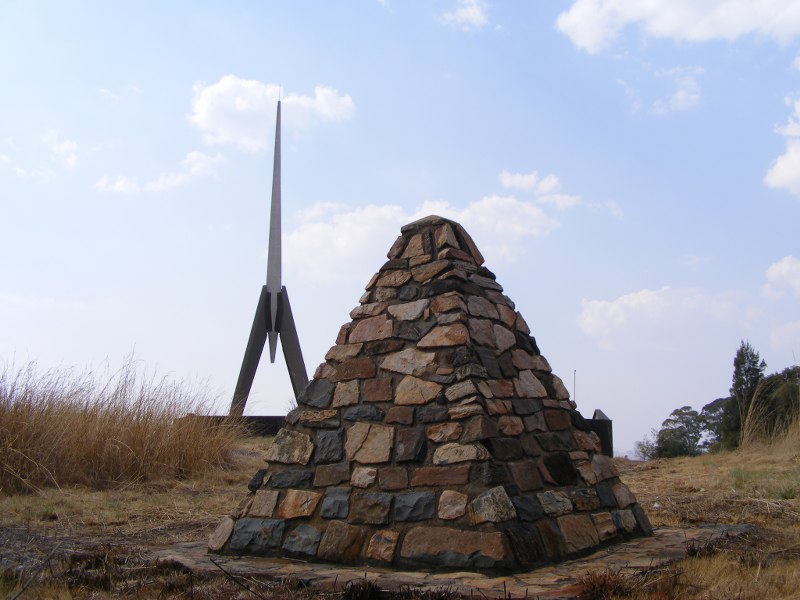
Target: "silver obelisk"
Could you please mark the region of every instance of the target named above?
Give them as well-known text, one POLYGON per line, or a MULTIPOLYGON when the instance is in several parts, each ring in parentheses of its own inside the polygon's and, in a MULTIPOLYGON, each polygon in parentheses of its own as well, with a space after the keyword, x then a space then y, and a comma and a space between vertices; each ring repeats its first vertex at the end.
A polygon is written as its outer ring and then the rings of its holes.
POLYGON ((256 312, 230 408, 230 416, 242 416, 255 376, 265 342, 269 339, 270 362, 275 363, 278 339, 280 339, 295 397, 299 397, 308 383, 308 379, 287 292, 281 281, 281 104, 278 100, 273 167, 273 173, 266 285, 262 286, 256 312))

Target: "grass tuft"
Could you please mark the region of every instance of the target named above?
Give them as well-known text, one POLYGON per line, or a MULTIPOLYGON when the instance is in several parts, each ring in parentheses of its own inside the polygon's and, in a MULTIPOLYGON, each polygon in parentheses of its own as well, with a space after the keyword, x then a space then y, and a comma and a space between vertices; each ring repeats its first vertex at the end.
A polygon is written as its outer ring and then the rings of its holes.
POLYGON ((148 376, 133 359, 128 359, 119 370, 105 377, 88 371, 81 373, 65 368, 41 372, 33 362, 17 370, 6 366, 0 373, 0 493, 36 492, 44 488, 76 484, 94 488, 121 486, 168 477, 183 478, 228 465, 235 442, 242 434, 241 424, 225 420, 217 423, 191 416, 208 414, 210 400, 203 392, 165 377, 148 376))

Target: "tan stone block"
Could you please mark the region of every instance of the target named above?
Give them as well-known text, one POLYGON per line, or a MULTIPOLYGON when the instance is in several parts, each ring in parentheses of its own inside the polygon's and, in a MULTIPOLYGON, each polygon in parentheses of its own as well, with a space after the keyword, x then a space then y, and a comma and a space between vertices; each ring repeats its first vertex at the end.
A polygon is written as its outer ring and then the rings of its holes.
POLYGON ((394 440, 394 428, 382 425, 360 422, 355 422, 346 432, 345 451, 347 460, 359 462, 363 464, 370 464, 388 462, 393 448, 394 440))
POLYGON ((435 353, 429 353, 421 352, 413 348, 408 348, 399 352, 390 354, 385 357, 380 365, 382 369, 399 373, 417 375, 422 373, 435 361, 435 353))
POLYGON ((435 242, 437 248, 442 248, 443 246, 447 246, 455 248, 459 248, 459 245, 453 230, 449 224, 446 223, 436 228, 435 233, 435 242))
POLYGON ((592 460, 592 466, 598 482, 608 479, 619 476, 619 473, 612 459, 604 455, 596 454, 592 460))
POLYGON ((408 282, 411 278, 411 273, 406 270, 396 270, 392 271, 389 271, 377 280, 377 286, 382 287, 399 287, 408 282))
POLYGON ((322 495, 319 493, 303 490, 290 489, 286 491, 284 498, 279 507, 276 516, 280 518, 289 519, 301 517, 308 517, 312 515, 320 500, 322 495))
POLYGON ((279 492, 276 490, 257 490, 249 512, 249 517, 270 518, 273 514, 278 500, 279 492))
POLYGON ((426 404, 435 399, 441 389, 441 385, 437 383, 423 380, 408 374, 398 383, 394 399, 396 405, 419 405, 426 404))
POLYGON ((458 294, 452 292, 432 298, 430 308, 433 313, 443 313, 453 311, 458 311, 463 312, 467 310, 466 305, 458 294))
POLYGON ((417 345, 420 348, 431 348, 464 345, 469 342, 469 334, 465 325, 461 323, 455 323, 450 325, 438 326, 433 329, 420 340, 417 345))
POLYGON ((338 362, 355 357, 361 350, 363 346, 363 343, 357 343, 353 344, 336 345, 330 348, 330 350, 325 354, 325 359, 338 362))
POLYGON ((592 521, 597 531, 600 541, 604 541, 614 537, 617 535, 617 529, 613 521, 611 513, 607 512, 603 512, 601 513, 595 513, 591 514, 592 521))
POLYGON ((461 462, 487 460, 490 456, 488 450, 478 442, 468 444, 448 443, 438 447, 434 450, 433 463, 436 465, 447 465, 461 462))
POLYGON ((517 517, 516 511, 508 495, 502 486, 498 486, 484 492, 474 499, 469 505, 468 513, 471 525, 478 525, 485 522, 497 523, 513 519, 517 517))
POLYGON ((435 443, 440 443, 448 441, 452 441, 458 439, 462 432, 463 428, 461 424, 457 422, 447 422, 445 423, 440 423, 429 426, 427 430, 427 435, 428 439, 435 443))
POLYGON ((544 398, 548 395, 546 389, 532 371, 528 370, 520 371, 519 377, 514 380, 514 386, 518 396, 524 398, 544 398))
POLYGON ((411 274, 417 283, 424 283, 437 275, 450 266, 450 262, 446 260, 437 260, 426 264, 415 267, 411 270, 411 274))
POLYGON ((393 329, 393 324, 391 319, 385 314, 358 320, 349 335, 349 342, 353 343, 370 341, 384 339, 391 337, 393 329))
POLYGON ((499 324, 494 324, 493 328, 496 348, 497 353, 499 354, 513 347, 516 343, 516 337, 509 329, 499 324))
POLYGON ((618 508, 626 508, 635 503, 636 503, 636 497, 625 484, 618 482, 612 486, 612 490, 617 501, 618 508))
POLYGON ((331 406, 335 408, 353 405, 359 403, 359 384, 358 380, 351 380, 346 382, 341 382, 336 385, 331 406))
POLYGON ((445 396, 449 402, 455 401, 463 398, 467 396, 478 394, 478 391, 474 383, 471 380, 467 379, 449 386, 445 391, 445 396))
POLYGON ((208 544, 208 549, 212 552, 217 552, 221 551, 225 544, 226 544, 232 533, 236 522, 230 517, 224 517, 210 537, 208 544))
POLYGON ((367 559, 388 563, 392 562, 395 550, 399 537, 399 532, 390 530, 380 530, 372 536, 368 544, 366 555, 367 559))
POLYGON ((392 305, 388 307, 388 311, 391 316, 398 320, 416 320, 420 318, 425 310, 430 304, 430 300, 426 299, 421 299, 415 301, 392 305))
POLYGON ((587 485, 594 486, 597 482, 597 478, 592 467, 591 463, 587 462, 579 462, 574 465, 581 477, 587 485))
POLYGON ((388 303, 382 300, 381 302, 377 302, 361 304, 352 310, 348 315, 353 319, 360 319, 366 317, 373 317, 382 313, 386 310, 388 303))
POLYGON ((465 418, 484 414, 484 410, 480 403, 474 401, 469 402, 448 408, 448 415, 450 419, 456 420, 465 418))
POLYGON ((367 488, 376 480, 378 472, 377 468, 361 466, 357 466, 353 468, 350 480, 351 487, 362 488, 367 488))
POLYGON ((411 237, 401 257, 402 258, 409 258, 419 256, 425 253, 423 238, 422 234, 416 234, 411 237))
POLYGON ((267 450, 265 457, 266 462, 275 462, 287 464, 307 464, 313 451, 314 446, 309 436, 300 432, 293 431, 288 429, 282 428, 278 433, 273 442, 267 450))

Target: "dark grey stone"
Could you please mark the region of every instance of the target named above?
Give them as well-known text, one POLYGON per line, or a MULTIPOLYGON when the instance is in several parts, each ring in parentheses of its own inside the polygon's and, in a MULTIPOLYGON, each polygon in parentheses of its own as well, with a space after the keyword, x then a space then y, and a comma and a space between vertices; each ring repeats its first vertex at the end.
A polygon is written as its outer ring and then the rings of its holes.
POLYGON ((519 370, 515 367, 513 363, 511 351, 509 350, 496 359, 504 378, 513 378, 518 376, 519 370))
POLYGON ((272 549, 279 548, 286 528, 286 522, 281 519, 257 519, 243 518, 236 522, 229 544, 229 550, 238 552, 245 551, 252 554, 264 553, 272 549))
POLYGON ((470 481, 474 483, 479 483, 487 487, 508 484, 511 482, 507 467, 504 463, 496 462, 480 462, 472 464, 470 475, 470 481))
POLYGON ((513 397, 511 400, 515 413, 520 416, 530 415, 542 410, 543 404, 541 400, 537 399, 531 399, 519 398, 513 397))
POLYGON ((433 423, 447 420, 449 416, 447 406, 428 405, 427 406, 419 407, 415 409, 417 420, 421 423, 433 423))
POLYGON ((301 404, 323 409, 328 407, 331 401, 335 385, 334 383, 324 379, 315 379, 310 382, 301 395, 298 402, 301 404))
POLYGON ((489 439, 482 441, 495 459, 504 461, 513 460, 517 460, 523 456, 523 452, 521 442, 515 438, 504 438, 498 437, 489 439))
POLYGON ((424 459, 427 447, 426 430, 420 426, 413 428, 397 428, 395 435, 395 444, 394 451, 395 461, 399 462, 408 461, 420 461, 424 459))
POLYGON ((360 404, 348 407, 343 412, 343 419, 350 421, 382 421, 385 415, 384 411, 374 404, 371 403, 367 404, 360 404))
POLYGON ((573 427, 580 430, 587 431, 591 430, 589 424, 585 418, 580 414, 578 410, 572 410, 571 413, 571 419, 573 427))
POLYGON ((414 492, 410 493, 399 494, 395 496, 393 514, 395 521, 417 521, 430 519, 434 518, 436 509, 436 496, 434 492, 414 492))
POLYGON ((607 480, 599 483, 595 486, 595 490, 599 498, 602 507, 611 508, 616 508, 617 502, 611 486, 607 480))
POLYGON ((545 451, 552 452, 564 451, 568 452, 574 450, 576 446, 570 432, 567 430, 555 432, 548 432, 536 434, 536 438, 540 445, 545 451))
POLYGON ((259 469, 253 476, 247 485, 249 491, 254 492, 262 487, 267 473, 268 473, 268 469, 259 469))
POLYGON ((315 460, 317 464, 331 463, 336 462, 341 460, 343 455, 343 431, 341 429, 333 431, 320 431, 316 434, 315 443, 316 441, 315 460))
POLYGON ((525 494, 510 498, 517 511, 519 518, 524 521, 536 521, 545 516, 545 513, 537 497, 531 494, 525 494))
POLYGON ((541 448, 534 435, 535 434, 523 434, 520 438, 522 449, 527 456, 536 457, 540 456, 542 452, 541 448))
POLYGON ((399 338, 411 341, 418 341, 434 327, 437 322, 433 319, 426 321, 401 321, 397 323, 396 322, 394 336, 399 338))
POLYGON ((406 302, 414 300, 419 297, 420 293, 420 287, 414 284, 408 284, 403 286, 399 289, 398 298, 403 301, 406 302))
POLYGON ((563 452, 558 452, 545 455, 543 460, 546 467, 553 479, 560 485, 575 485, 578 479, 578 475, 568 454, 563 452))
POLYGON ((313 477, 313 473, 309 470, 292 469, 281 471, 273 472, 269 482, 271 487, 276 488, 287 488, 306 489, 311 487, 313 477))
POLYGON ((312 556, 316 556, 317 551, 321 537, 321 533, 314 527, 302 524, 298 526, 287 535, 282 547, 286 552, 297 555, 312 556))
POLYGON ((510 523, 504 527, 506 533, 509 539, 510 545, 519 564, 527 567, 531 567, 544 562, 549 562, 553 558, 548 556, 547 551, 542 541, 539 530, 535 525, 523 523, 510 523))
POLYGON ((632 511, 641 530, 645 535, 649 536, 653 534, 653 529, 648 517, 641 507, 637 502, 631 508, 632 511))
POLYGON ((346 519, 349 513, 349 497, 351 488, 347 487, 329 487, 326 491, 321 503, 320 514, 323 518, 330 519, 346 519))
POLYGON ((493 379, 499 379, 503 377, 503 375, 498 362, 494 354, 494 351, 488 348, 477 346, 474 348, 489 377, 493 379))

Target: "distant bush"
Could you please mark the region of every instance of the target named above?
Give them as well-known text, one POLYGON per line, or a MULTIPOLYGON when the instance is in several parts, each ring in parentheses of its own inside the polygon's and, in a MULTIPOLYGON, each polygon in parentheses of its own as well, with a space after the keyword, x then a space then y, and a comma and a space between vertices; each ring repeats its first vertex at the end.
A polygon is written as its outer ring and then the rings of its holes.
POLYGON ((167 477, 187 477, 229 463, 234 442, 243 433, 240 424, 227 421, 212 423, 209 419, 181 418, 189 414, 207 414, 210 403, 203 393, 166 378, 150 377, 130 358, 120 370, 105 377, 90 372, 78 373, 71 369, 60 369, 41 372, 33 362, 17 370, 7 366, 0 373, 0 492, 9 493, 34 491, 42 487, 81 484, 92 487, 107 487, 167 477))

